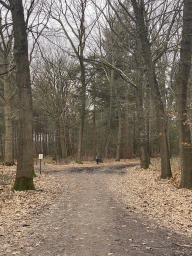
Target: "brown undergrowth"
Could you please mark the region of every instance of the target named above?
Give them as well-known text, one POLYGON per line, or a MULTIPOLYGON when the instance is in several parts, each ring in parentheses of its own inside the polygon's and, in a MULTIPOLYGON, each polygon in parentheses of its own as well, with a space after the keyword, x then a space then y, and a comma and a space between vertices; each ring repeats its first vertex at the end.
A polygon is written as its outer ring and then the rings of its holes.
POLYGON ((108 185, 112 192, 117 195, 117 200, 121 199, 123 203, 138 213, 146 214, 149 219, 155 221, 158 225, 169 228, 170 230, 190 236, 192 236, 192 190, 183 188, 179 188, 180 182, 180 167, 178 158, 171 159, 173 178, 164 180, 160 178, 160 159, 153 159, 149 169, 145 170, 138 167, 129 168, 124 176, 119 177, 115 180, 110 177, 108 185))
MULTIPOLYGON (((167 227, 171 230, 191 236, 192 234, 192 191, 187 189, 179 189, 180 178, 179 159, 175 157, 172 161, 172 166, 173 178, 165 180, 160 179, 160 158, 153 159, 149 169, 141 169, 139 166, 127 168, 127 172, 122 175, 109 175, 107 180, 106 185, 113 195, 116 200, 121 201, 128 209, 147 215, 149 219, 153 220, 161 226, 167 227)), ((49 170, 59 170, 67 169, 71 167, 96 166, 95 161, 87 161, 80 165, 73 161, 66 163, 57 164, 46 158, 42 164, 42 175, 39 174, 39 163, 35 164, 37 176, 34 180, 36 190, 32 191, 10 191, 15 178, 16 170, 15 166, 12 167, 0 166, 0 236, 16 237, 20 234, 17 232, 19 226, 21 230, 26 224, 26 219, 39 211, 43 210, 47 205, 51 204, 58 195, 63 189, 64 177, 61 183, 53 174, 49 174, 49 170)), ((134 163, 139 163, 138 159, 133 160, 121 160, 119 163, 113 160, 105 160, 100 166, 134 163)))

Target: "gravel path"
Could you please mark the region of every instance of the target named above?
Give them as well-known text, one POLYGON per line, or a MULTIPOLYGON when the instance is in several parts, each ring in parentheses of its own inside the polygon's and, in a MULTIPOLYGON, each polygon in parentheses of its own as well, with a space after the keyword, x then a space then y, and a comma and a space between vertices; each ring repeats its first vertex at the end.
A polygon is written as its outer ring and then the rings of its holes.
POLYGON ((58 187, 60 188, 52 203, 34 214, 28 215, 25 220, 27 224, 23 225, 22 234, 19 239, 19 246, 13 251, 6 251, 3 255, 37 255, 41 256, 45 255, 62 256, 70 255, 75 256, 102 256, 113 255, 117 256, 146 255, 153 255, 158 256, 169 255, 192 255, 192 248, 186 248, 175 244, 185 245, 191 242, 189 238, 159 227, 155 223, 149 222, 145 216, 142 218, 135 213, 133 207, 123 205, 120 201, 114 200, 113 194, 108 190, 106 185, 108 177, 112 175, 116 179, 125 172, 122 165, 118 170, 113 166, 108 167, 74 168, 66 170, 55 170, 49 171, 49 174, 58 181, 58 187))

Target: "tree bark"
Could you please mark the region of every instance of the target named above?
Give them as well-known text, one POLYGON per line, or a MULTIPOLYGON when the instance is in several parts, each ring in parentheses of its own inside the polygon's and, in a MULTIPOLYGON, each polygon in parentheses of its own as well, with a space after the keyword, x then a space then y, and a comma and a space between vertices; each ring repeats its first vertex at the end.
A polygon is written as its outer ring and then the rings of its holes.
POLYGON ((92 151, 93 157, 93 159, 94 161, 97 154, 97 150, 96 139, 96 111, 95 96, 95 84, 93 90, 94 90, 93 103, 94 107, 93 112, 93 153, 92 151))
POLYGON ((119 106, 118 108, 118 132, 117 141, 116 156, 116 161, 120 161, 120 156, 121 142, 122 126, 121 116, 121 112, 119 106))
POLYGON ((61 151, 61 157, 63 158, 67 158, 67 152, 66 145, 65 130, 64 121, 62 116, 61 115, 59 122, 60 127, 59 128, 60 137, 61 151))
POLYGON ((146 129, 146 125, 144 112, 143 103, 143 92, 142 79, 140 76, 141 80, 140 85, 138 85, 137 94, 137 99, 138 119, 139 128, 140 138, 140 164, 141 168, 145 168, 145 169, 149 168, 150 161, 149 152, 148 142, 147 138, 146 129))
MULTIPOLYGON (((110 94, 110 95, 109 112, 107 128, 106 132, 105 147, 105 157, 108 158, 108 153, 109 139, 111 130, 112 120, 112 112, 113 100, 113 96, 114 80, 114 70, 112 69, 111 68, 109 78, 110 94)), ((115 65, 114 53, 113 50, 115 49, 112 49, 112 59, 111 63, 114 67, 115 65)))
MULTIPOLYGON (((2 102, 4 107, 4 111, 5 133, 5 157, 4 161, 5 165, 10 166, 14 165, 13 150, 13 128, 12 115, 11 100, 13 92, 12 93, 10 79, 11 73, 9 70, 9 63, 12 56, 12 47, 9 47, 9 45, 12 45, 13 37, 12 39, 12 34, 8 34, 8 36, 4 36, 4 26, 2 23, 2 15, 0 10, 0 27, 1 43, 0 47, 1 69, 1 73, 5 73, 4 74, 1 79, 3 84, 4 90, 4 95, 1 96, 2 102)), ((8 24, 5 25, 8 26, 8 24)))
POLYGON ((151 104, 150 99, 151 93, 148 83, 146 86, 146 98, 145 102, 146 116, 146 139, 147 149, 149 160, 150 163, 150 155, 151 157, 150 152, 151 154, 150 142, 151 138, 150 133, 150 106, 151 104))
POLYGON ((12 15, 14 35, 14 54, 16 65, 16 82, 18 87, 19 99, 19 144, 18 153, 17 170, 15 183, 13 188, 17 190, 29 190, 34 189, 33 178, 34 167, 33 158, 33 144, 32 121, 32 98, 30 76, 28 56, 28 43, 27 39, 26 26, 24 18, 24 13, 23 9, 22 0, 9 0, 12 15))
POLYGON ((187 108, 188 110, 187 104, 188 84, 190 75, 191 67, 192 40, 192 0, 184 0, 183 19, 183 25, 181 46, 180 55, 179 68, 177 78, 177 101, 178 117, 178 121, 180 144, 181 169, 181 182, 180 186, 187 188, 192 188, 192 152, 191 137, 189 115, 188 117, 187 108))
POLYGON ((85 111, 86 94, 86 90, 85 73, 85 68, 83 58, 83 53, 82 51, 82 56, 80 58, 81 76, 81 87, 82 85, 81 94, 81 104, 80 119, 80 123, 79 136, 78 145, 77 162, 80 163, 81 163, 82 154, 83 136, 84 129, 85 111))
POLYGON ((120 157, 121 141, 122 128, 121 113, 120 104, 120 100, 118 96, 116 85, 114 85, 114 88, 116 100, 117 105, 118 119, 118 128, 117 141, 116 156, 116 161, 120 161, 120 157))
POLYGON ((132 152, 131 151, 130 135, 129 128, 129 105, 128 94, 128 90, 126 94, 126 99, 125 114, 125 158, 126 158, 130 159, 131 157, 132 152))
POLYGON ((137 57, 136 55, 137 63, 137 90, 137 113, 139 130, 140 140, 140 164, 141 168, 145 168, 145 169, 149 168, 150 161, 147 134, 147 121, 149 121, 145 119, 150 118, 146 114, 148 105, 144 110, 144 89, 143 91, 144 81, 144 63, 141 52, 141 44, 139 38, 137 40, 137 57))
POLYGON ((4 108, 5 132, 5 159, 4 161, 6 166, 11 166, 14 164, 13 153, 13 123, 12 118, 11 101, 10 103, 11 97, 11 89, 10 87, 8 75, 7 74, 4 80, 4 108))
POLYGON ((143 1, 141 1, 140 5, 138 5, 136 0, 131 0, 135 15, 138 34, 140 38, 141 42, 143 55, 147 69, 149 84, 152 90, 153 98, 155 104, 157 120, 160 143, 161 166, 161 178, 165 178, 170 177, 172 176, 170 162, 169 152, 169 148, 167 136, 167 118, 165 114, 162 99, 157 81, 156 77, 154 64, 152 60, 152 57, 150 48, 150 44, 148 38, 148 31, 144 21, 144 10, 143 1))

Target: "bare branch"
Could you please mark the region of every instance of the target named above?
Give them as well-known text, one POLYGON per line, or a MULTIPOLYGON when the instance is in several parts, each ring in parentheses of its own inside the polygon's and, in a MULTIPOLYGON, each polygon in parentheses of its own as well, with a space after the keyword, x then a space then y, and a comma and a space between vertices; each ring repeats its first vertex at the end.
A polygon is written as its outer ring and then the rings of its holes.
POLYGON ((79 56, 79 54, 73 42, 65 28, 63 22, 58 18, 52 16, 53 19, 55 20, 61 25, 62 29, 70 43, 76 55, 79 56))
POLYGON ((0 0, 0 4, 1 4, 6 8, 10 10, 11 10, 11 9, 10 5, 6 4, 4 1, 0 0))
POLYGON ((10 72, 14 70, 16 66, 15 65, 10 69, 5 72, 1 73, 0 72, 0 76, 2 76, 9 73, 10 72))
MULTIPOLYGON (((130 11, 129 13, 126 7, 125 7, 123 3, 119 0, 118 1, 120 5, 125 11, 131 19, 135 22, 136 22, 134 18, 130 13, 130 11)), ((108 1, 111 5, 110 0, 108 0, 108 1)))
POLYGON ((33 10, 34 5, 34 1, 36 0, 32 0, 29 8, 27 11, 26 25, 26 27, 27 27, 29 19, 30 16, 33 10))
POLYGON ((176 9, 171 22, 169 27, 167 31, 166 38, 163 45, 162 45, 160 50, 158 54, 157 54, 153 60, 154 63, 156 63, 160 57, 164 54, 167 49, 167 47, 170 37, 171 30, 173 26, 177 15, 180 10, 182 3, 179 8, 176 8, 176 9))
POLYGON ((92 62, 101 63, 117 72, 122 78, 124 80, 128 83, 132 85, 133 87, 137 89, 137 85, 134 84, 130 79, 123 71, 111 64, 107 61, 104 59, 101 58, 97 60, 93 59, 95 60, 91 59, 93 60, 88 59, 84 59, 84 61, 88 62, 92 62))

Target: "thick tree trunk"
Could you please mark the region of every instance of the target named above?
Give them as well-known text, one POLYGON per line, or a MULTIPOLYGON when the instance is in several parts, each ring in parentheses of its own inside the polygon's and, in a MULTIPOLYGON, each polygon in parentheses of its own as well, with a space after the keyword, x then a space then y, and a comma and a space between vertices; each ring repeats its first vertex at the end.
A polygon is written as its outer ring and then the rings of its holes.
POLYGON ((141 0, 141 4, 140 6, 138 5, 136 0, 131 0, 133 7, 136 19, 137 30, 141 41, 143 55, 147 69, 148 78, 150 87, 151 87, 153 95, 153 99, 155 103, 156 113, 160 143, 161 166, 161 177, 163 178, 172 177, 170 162, 169 152, 169 148, 167 136, 167 118, 164 112, 164 108, 159 88, 156 77, 154 63, 153 63, 151 54, 150 45, 148 38, 148 32, 144 22, 144 13, 143 15, 144 8, 141 0))
POLYGON ((27 39, 26 26, 24 18, 24 13, 23 9, 22 0, 10 0, 11 11, 12 15, 14 35, 14 54, 16 65, 16 80, 18 88, 19 98, 19 140, 18 157, 16 179, 14 185, 14 189, 19 190, 29 190, 34 189, 33 178, 34 167, 33 158, 33 148, 32 113, 32 98, 30 77, 28 55, 28 43, 27 39))
POLYGON ((180 143, 181 170, 181 187, 192 188, 192 150, 191 139, 190 124, 189 117, 187 111, 187 101, 188 85, 191 68, 192 41, 192 1, 189 0, 184 1, 183 20, 183 26, 181 46, 180 55, 179 67, 177 79, 177 102, 178 116, 178 120, 180 143))
POLYGON ((137 113, 139 129, 140 141, 140 164, 141 168, 145 168, 145 169, 149 168, 150 161, 149 154, 149 149, 148 145, 147 132, 146 134, 147 129, 146 127, 148 115, 146 115, 145 111, 147 112, 146 107, 144 111, 144 90, 143 92, 144 77, 143 66, 145 66, 143 62, 143 60, 141 52, 141 44, 139 39, 138 37, 137 44, 138 44, 137 49, 137 70, 138 68, 137 77, 137 113))

